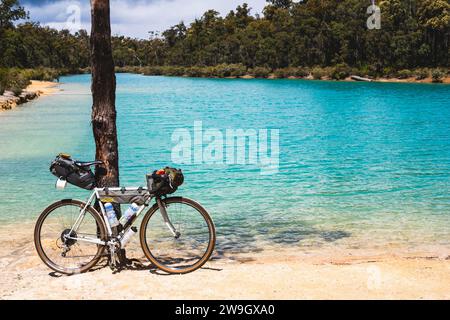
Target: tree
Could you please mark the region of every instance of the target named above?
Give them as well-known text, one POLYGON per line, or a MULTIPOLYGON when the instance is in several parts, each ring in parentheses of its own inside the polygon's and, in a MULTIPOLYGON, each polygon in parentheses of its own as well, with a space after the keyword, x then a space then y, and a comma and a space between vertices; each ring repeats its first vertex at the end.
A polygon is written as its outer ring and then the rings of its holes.
MULTIPOLYGON (((28 18, 28 15, 24 8, 20 6, 18 0, 2 0, 0 3, 0 40, 1 38, 0 45, 0 58, 4 55, 5 50, 6 47, 5 43, 8 38, 5 37, 7 30, 13 28, 13 22, 22 19, 28 18)), ((3 63, 1 61, 2 59, 0 59, 0 67, 3 63)), ((14 36, 12 33, 11 35, 13 38, 14 36)))
POLYGON ((2 0, 0 3, 0 31, 5 28, 9 28, 13 26, 13 22, 22 19, 28 18, 28 14, 23 7, 20 6, 18 0, 2 0))
POLYGON ((96 170, 96 182, 98 187, 115 187, 119 186, 119 158, 116 119, 115 96, 116 82, 111 42, 110 11, 109 0, 91 0, 91 17, 92 15, 91 42, 92 96, 93 96, 92 119, 92 124, 96 147, 96 159, 104 162, 107 171, 106 175, 100 174, 100 170, 96 170))
POLYGON ((421 27, 425 29, 427 42, 432 49, 433 62, 435 66, 439 64, 440 61, 448 61, 450 34, 450 2, 447 0, 420 0, 418 3, 418 20, 421 27))
MULTIPOLYGON (((362 73, 376 76, 393 74, 401 69, 423 67, 448 67, 450 62, 450 0, 400 0, 378 1, 382 14, 382 28, 378 30, 367 30, 367 2, 359 0, 310 0, 296 1, 270 0, 263 12, 263 16, 251 15, 249 6, 244 3, 223 17, 213 10, 209 10, 189 25, 180 23, 161 33, 150 33, 149 39, 138 39, 122 36, 112 37, 113 59, 118 67, 152 66, 178 66, 176 74, 185 74, 186 68, 201 66, 214 66, 222 64, 241 64, 248 68, 263 67, 273 69, 295 67, 335 66, 342 63, 354 68, 360 68, 362 73)), ((8 26, 3 32, 0 43, 0 67, 34 68, 39 67, 62 68, 71 73, 89 67, 89 35, 82 30, 74 35, 65 30, 59 31, 31 22, 15 25, 10 18, 4 18, 8 26)), ((2 1, 3 16, 18 18, 18 14, 4 14, 19 10, 19 6, 12 6, 16 1, 2 1)), ((151 68, 155 74, 162 74, 171 68, 151 68)), ((207 75, 197 68, 194 74, 207 75)))
POLYGON ((275 7, 277 8, 288 9, 292 6, 293 3, 292 0, 267 0, 267 2, 271 4, 275 7))

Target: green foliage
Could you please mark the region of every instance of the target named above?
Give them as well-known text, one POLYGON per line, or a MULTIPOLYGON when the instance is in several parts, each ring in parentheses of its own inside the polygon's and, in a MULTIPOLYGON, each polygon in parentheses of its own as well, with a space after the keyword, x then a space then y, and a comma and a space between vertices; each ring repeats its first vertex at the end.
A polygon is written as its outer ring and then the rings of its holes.
POLYGON ((287 68, 276 69, 274 72, 274 76, 277 78, 291 78, 289 77, 302 78, 308 76, 308 71, 304 68, 289 67, 287 68))
POLYGON ((409 78, 413 76, 413 72, 412 71, 407 69, 403 69, 403 70, 398 71, 397 76, 399 79, 405 79, 409 78))
POLYGON ((204 68, 196 66, 192 66, 194 67, 187 68, 186 71, 186 75, 189 77, 204 77, 205 73, 205 72, 204 68))
POLYGON ((14 22, 21 19, 27 19, 28 15, 23 7, 20 6, 18 0, 2 0, 0 3, 0 31, 5 28, 11 28, 14 22))
POLYGON ((421 68, 423 69, 419 69, 415 72, 416 78, 416 80, 421 80, 425 79, 430 76, 430 73, 428 69, 426 68, 421 68))
POLYGON ((271 71, 271 70, 265 67, 256 67, 249 70, 249 74, 257 78, 266 78, 270 75, 271 71))
POLYGON ((44 81, 54 81, 59 79, 59 77, 63 72, 60 70, 53 69, 49 68, 38 68, 36 69, 25 70, 24 72, 26 77, 33 80, 44 81))
POLYGON ((340 63, 342 64, 338 64, 334 67, 333 67, 331 72, 330 77, 335 80, 342 80, 350 76, 351 70, 351 69, 348 65, 344 64, 340 63))
MULTIPOLYGON (((180 23, 161 33, 152 32, 149 39, 137 39, 121 36, 112 37, 113 55, 118 72, 136 72, 151 75, 206 77, 239 77, 248 72, 258 77, 268 77, 273 69, 276 77, 303 77, 316 65, 312 73, 315 78, 344 79, 355 67, 361 75, 373 77, 405 75, 403 70, 412 70, 416 68, 450 68, 450 5, 448 0, 396 0, 379 2, 382 13, 382 29, 369 31, 366 26, 368 2, 357 0, 314 0, 295 2, 288 0, 270 0, 262 15, 252 16, 249 6, 244 3, 223 17, 213 10, 209 10, 189 25, 180 23)), ((46 67, 66 70, 71 73, 89 72, 89 36, 84 29, 72 35, 66 30, 58 31, 31 21, 14 26, 13 22, 24 17, 25 10, 19 6, 17 0, 2 0, 0 7, 0 67, 25 69, 46 67)), ((50 78, 51 74, 41 74, 41 78, 50 78)))
POLYGON ((4 93, 5 90, 12 91, 18 97, 26 87, 31 83, 30 80, 49 81, 53 81, 59 78, 60 75, 65 72, 62 70, 57 70, 48 68, 26 69, 10 68, 12 69, 0 68, 0 95, 4 93))
POLYGON ((435 83, 441 83, 446 75, 446 73, 439 69, 434 69, 432 72, 431 77, 432 75, 432 81, 435 83))
POLYGON ((9 73, 7 69, 0 69, 0 95, 4 95, 3 94, 6 88, 8 79, 8 75, 9 73))
POLYGON ((240 64, 222 64, 215 66, 213 71, 214 75, 214 76, 221 77, 239 77, 245 75, 247 71, 247 69, 244 65, 240 64))
POLYGON ((313 79, 318 80, 320 80, 324 78, 329 74, 326 69, 319 67, 314 67, 311 71, 311 72, 313 79))
POLYGON ((293 1, 291 0, 268 0, 266 1, 274 6, 274 7, 279 8, 287 9, 291 7, 293 3, 293 1))
POLYGON ((26 87, 31 83, 29 75, 30 76, 29 72, 17 69, 11 69, 8 73, 7 79, 6 90, 11 91, 15 94, 13 95, 19 96, 26 87))

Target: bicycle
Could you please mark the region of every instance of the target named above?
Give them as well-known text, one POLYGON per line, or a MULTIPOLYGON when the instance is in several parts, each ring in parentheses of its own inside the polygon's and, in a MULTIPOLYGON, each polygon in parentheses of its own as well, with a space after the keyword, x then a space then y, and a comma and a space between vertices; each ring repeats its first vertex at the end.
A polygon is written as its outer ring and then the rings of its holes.
MULTIPOLYGON (((86 202, 70 199, 62 200, 52 204, 43 211, 37 221, 34 234, 35 246, 39 256, 48 267, 57 272, 69 275, 87 272, 95 266, 102 256, 110 255, 109 263, 111 268, 116 268, 119 262, 117 254, 125 245, 124 236, 132 230, 137 234, 137 228, 133 226, 146 208, 150 207, 143 218, 139 231, 140 243, 146 257, 157 268, 170 274, 186 274, 199 269, 210 259, 215 246, 216 236, 214 223, 206 210, 195 201, 181 197, 169 197, 159 193, 148 184, 147 188, 94 188, 86 202), (118 227, 111 227, 105 209, 105 204, 110 202, 117 205, 135 203, 139 205, 136 215, 127 223, 118 227), (152 200, 156 201, 150 208, 152 200)), ((73 161, 75 168, 89 172, 91 167, 102 165, 102 161, 85 162, 73 161)), ((67 186, 66 180, 59 178, 56 185, 63 189, 67 186)))

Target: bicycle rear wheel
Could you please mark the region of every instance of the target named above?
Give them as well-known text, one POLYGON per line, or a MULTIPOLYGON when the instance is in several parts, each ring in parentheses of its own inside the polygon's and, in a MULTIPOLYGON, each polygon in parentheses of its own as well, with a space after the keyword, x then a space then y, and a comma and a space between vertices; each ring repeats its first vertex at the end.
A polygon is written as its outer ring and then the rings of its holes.
POLYGON ((215 228, 212 220, 206 210, 197 203, 185 198, 178 197, 174 198, 169 198, 162 201, 166 208, 167 214, 172 224, 180 235, 174 235, 164 220, 157 203, 147 212, 143 219, 140 232, 140 237, 141 245, 146 256, 155 266, 164 271, 173 274, 183 274, 195 271, 203 266, 209 259, 214 249, 216 239, 215 228))
POLYGON ((97 211, 90 206, 87 207, 84 217, 79 227, 71 232, 74 225, 82 210, 87 204, 76 200, 63 200, 50 205, 40 216, 35 227, 34 237, 35 245, 38 255, 47 266, 55 271, 65 274, 76 274, 85 272, 92 268, 98 261, 105 250, 105 246, 90 242, 81 240, 81 238, 105 241, 107 233, 101 217, 97 211))

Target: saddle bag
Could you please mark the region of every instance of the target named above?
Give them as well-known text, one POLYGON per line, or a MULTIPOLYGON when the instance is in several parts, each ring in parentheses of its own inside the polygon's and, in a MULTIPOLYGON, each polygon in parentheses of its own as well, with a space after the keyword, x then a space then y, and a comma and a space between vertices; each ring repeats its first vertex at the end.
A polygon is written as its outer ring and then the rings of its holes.
POLYGON ((91 190, 95 188, 95 176, 93 172, 89 169, 83 168, 78 167, 69 155, 61 154, 56 157, 56 158, 51 164, 50 168, 50 172, 55 176, 60 179, 66 180, 69 183, 82 189, 91 190))

